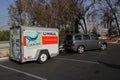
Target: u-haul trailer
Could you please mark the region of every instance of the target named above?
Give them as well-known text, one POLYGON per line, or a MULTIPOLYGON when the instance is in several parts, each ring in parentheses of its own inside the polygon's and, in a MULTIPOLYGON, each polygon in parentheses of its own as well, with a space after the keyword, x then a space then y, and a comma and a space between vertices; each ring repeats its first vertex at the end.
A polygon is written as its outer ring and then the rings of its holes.
POLYGON ((23 63, 27 61, 32 61, 34 60, 40 62, 38 63, 42 63, 44 62, 49 58, 56 56, 59 54, 59 33, 58 29, 52 28, 46 28, 34 27, 30 27, 20 26, 18 27, 14 27, 10 28, 10 54, 9 58, 13 60, 19 61, 19 62, 23 63))

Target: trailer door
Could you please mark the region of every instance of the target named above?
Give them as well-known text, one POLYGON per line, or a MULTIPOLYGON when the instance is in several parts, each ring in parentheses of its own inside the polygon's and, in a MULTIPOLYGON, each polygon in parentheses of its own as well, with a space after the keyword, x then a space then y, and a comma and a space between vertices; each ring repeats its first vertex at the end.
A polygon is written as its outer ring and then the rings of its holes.
POLYGON ((20 28, 14 28, 10 30, 10 57, 14 59, 19 60, 20 58, 20 28))

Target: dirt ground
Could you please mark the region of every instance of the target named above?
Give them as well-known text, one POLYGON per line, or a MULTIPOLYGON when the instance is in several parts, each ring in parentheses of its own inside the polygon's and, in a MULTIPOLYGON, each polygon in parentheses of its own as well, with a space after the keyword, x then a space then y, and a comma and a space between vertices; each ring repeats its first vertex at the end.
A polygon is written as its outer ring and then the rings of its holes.
POLYGON ((4 48, 6 49, 0 49, 0 58, 9 56, 9 48, 4 48))

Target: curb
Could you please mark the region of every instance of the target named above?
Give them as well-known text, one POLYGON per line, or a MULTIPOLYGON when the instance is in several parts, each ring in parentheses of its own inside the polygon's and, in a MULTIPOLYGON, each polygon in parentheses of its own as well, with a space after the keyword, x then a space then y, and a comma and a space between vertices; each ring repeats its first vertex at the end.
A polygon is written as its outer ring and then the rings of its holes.
POLYGON ((5 60, 9 59, 7 58, 9 57, 2 57, 4 58, 0 58, 0 61, 5 60))

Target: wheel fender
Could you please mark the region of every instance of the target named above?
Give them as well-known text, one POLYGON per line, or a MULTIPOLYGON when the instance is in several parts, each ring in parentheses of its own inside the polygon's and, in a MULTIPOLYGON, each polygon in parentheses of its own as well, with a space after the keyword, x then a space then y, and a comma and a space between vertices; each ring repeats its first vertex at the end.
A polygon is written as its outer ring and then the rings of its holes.
POLYGON ((77 48, 77 49, 81 46, 83 46, 85 50, 85 46, 83 45, 79 45, 77 48))
POLYGON ((35 56, 35 60, 37 60, 41 51, 42 50, 38 49, 35 56))
POLYGON ((49 53, 50 52, 46 49, 41 49, 43 50, 39 49, 38 49, 35 56, 35 60, 37 60, 38 59, 41 52, 42 51, 48 51, 46 52, 48 56, 48 58, 50 58, 49 53))

